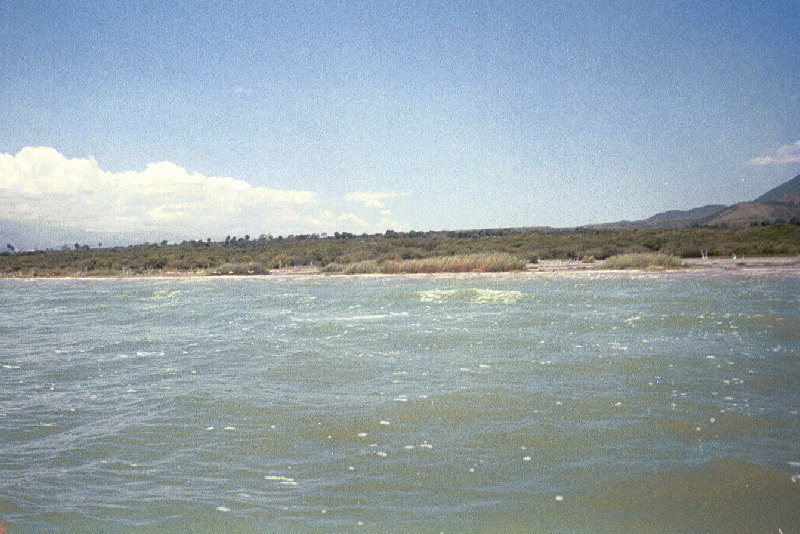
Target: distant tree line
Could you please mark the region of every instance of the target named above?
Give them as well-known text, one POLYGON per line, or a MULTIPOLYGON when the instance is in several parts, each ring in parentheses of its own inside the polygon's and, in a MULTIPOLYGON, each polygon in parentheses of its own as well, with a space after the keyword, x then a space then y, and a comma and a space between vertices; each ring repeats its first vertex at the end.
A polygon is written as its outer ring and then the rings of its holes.
POLYGON ((0 255, 0 274, 15 276, 62 276, 78 274, 104 276, 173 272, 213 273, 218 272, 268 272, 272 269, 301 266, 323 268, 330 264, 344 265, 367 261, 379 263, 465 255, 498 253, 507 254, 528 262, 549 259, 579 259, 590 257, 599 260, 622 254, 655 252, 687 258, 704 255, 721 257, 740 256, 800 255, 800 225, 785 223, 736 228, 694 228, 651 230, 631 229, 500 229, 422 232, 418 231, 402 232, 388 230, 384 233, 355 235, 346 233, 277 236, 262 234, 258 238, 227 236, 222 242, 204 238, 171 244, 165 240, 158 243, 146 243, 124 247, 93 248, 78 244, 58 250, 24 252, 9 243, 0 255))

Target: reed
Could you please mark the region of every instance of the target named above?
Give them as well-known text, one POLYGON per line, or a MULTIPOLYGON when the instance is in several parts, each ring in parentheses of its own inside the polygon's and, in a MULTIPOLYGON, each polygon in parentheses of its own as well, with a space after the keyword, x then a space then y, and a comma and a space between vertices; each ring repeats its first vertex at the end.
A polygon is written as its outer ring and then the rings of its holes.
POLYGON ((381 272, 381 266, 377 261, 371 260, 366 260, 357 262, 346 264, 343 270, 343 274, 375 274, 381 272))
POLYGON ((631 253, 613 256, 605 260, 601 265, 602 268, 623 270, 628 269, 673 269, 683 267, 683 262, 679 257, 660 253, 631 253))
POLYGON ((389 274, 434 273, 485 272, 497 272, 518 271, 526 269, 527 262, 515 256, 504 253, 489 253, 487 254, 470 254, 395 261, 388 261, 383 264, 381 272, 389 274))

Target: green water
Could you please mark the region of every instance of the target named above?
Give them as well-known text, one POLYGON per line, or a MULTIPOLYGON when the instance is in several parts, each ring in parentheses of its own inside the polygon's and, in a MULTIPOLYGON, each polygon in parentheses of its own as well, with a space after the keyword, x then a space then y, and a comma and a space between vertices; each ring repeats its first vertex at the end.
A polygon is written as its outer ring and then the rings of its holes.
POLYGON ((10 532, 774 532, 798 532, 800 514, 800 278, 694 277, 666 274, 651 278, 630 275, 547 278, 518 276, 430 277, 0 281, 0 518, 10 532))

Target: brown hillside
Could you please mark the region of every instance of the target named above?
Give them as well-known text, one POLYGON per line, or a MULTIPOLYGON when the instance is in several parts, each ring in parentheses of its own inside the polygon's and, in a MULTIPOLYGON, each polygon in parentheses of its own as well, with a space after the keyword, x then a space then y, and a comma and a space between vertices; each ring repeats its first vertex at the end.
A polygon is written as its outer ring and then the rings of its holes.
POLYGON ((800 205, 778 204, 767 204, 756 202, 744 202, 732 206, 724 210, 712 219, 708 221, 707 225, 747 226, 767 221, 773 222, 778 219, 782 219, 787 221, 793 218, 800 218, 800 205))
POLYGON ((772 203, 781 204, 792 204, 800 206, 800 190, 798 190, 793 192, 785 194, 775 199, 772 203))

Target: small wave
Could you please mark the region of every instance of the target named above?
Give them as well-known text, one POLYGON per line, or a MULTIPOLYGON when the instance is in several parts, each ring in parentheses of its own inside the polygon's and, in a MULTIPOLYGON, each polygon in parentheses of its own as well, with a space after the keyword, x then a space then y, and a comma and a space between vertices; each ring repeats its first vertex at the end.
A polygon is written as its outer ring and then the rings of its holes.
POLYGON ((337 321, 357 321, 380 320, 393 317, 407 317, 409 316, 408 312, 392 312, 387 314, 372 314, 360 315, 337 317, 332 318, 332 320, 337 321))
POLYGON ((152 298, 157 299, 167 299, 172 298, 181 294, 182 294, 182 290, 159 290, 152 293, 152 298))
POLYGON ((418 291, 417 294, 422 302, 432 302, 439 303, 456 300, 463 300, 474 303, 497 302, 508 304, 515 303, 520 300, 529 297, 530 295, 521 291, 509 290, 499 290, 471 288, 467 289, 439 290, 428 290, 418 291))
POLYGON ((294 478, 288 477, 281 475, 267 475, 263 477, 265 480, 277 482, 282 485, 293 486, 299 485, 294 478))

